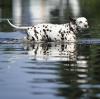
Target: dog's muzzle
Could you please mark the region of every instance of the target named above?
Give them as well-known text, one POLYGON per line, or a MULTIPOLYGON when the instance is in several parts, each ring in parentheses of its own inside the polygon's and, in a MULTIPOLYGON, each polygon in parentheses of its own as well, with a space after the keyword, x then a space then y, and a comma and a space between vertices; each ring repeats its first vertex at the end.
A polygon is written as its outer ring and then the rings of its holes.
POLYGON ((84 29, 88 29, 89 27, 88 23, 87 25, 86 23, 84 26, 84 29))
POLYGON ((88 25, 84 25, 84 26, 87 30, 89 27, 88 25))

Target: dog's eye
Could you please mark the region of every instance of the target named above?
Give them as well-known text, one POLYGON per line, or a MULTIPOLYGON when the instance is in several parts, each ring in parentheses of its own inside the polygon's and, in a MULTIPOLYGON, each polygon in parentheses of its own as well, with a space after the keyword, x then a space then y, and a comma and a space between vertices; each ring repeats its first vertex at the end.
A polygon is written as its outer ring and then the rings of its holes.
POLYGON ((78 22, 81 24, 82 22, 83 21, 78 22))

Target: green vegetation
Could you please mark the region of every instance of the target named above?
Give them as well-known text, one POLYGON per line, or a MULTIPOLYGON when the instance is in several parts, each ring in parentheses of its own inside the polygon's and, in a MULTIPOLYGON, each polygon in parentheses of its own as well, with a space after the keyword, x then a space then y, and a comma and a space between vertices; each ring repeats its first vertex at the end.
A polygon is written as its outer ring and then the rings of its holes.
POLYGON ((81 13, 83 17, 84 16, 88 18, 90 27, 90 31, 89 32, 91 33, 89 33, 92 38, 100 38, 100 10, 99 12, 100 6, 100 0, 80 0, 81 9, 81 13))

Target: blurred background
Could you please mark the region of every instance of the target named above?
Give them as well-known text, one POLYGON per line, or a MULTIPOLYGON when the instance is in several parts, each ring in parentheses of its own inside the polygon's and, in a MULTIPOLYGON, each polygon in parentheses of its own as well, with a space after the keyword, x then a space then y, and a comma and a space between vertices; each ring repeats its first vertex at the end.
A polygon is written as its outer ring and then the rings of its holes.
POLYGON ((0 31, 10 31, 10 30, 11 28, 9 26, 5 20, 7 18, 12 20, 14 24, 19 25, 32 25, 34 24, 47 22, 54 23, 66 23, 68 21, 68 17, 70 16, 75 17, 83 16, 87 18, 91 27, 91 37, 96 37, 100 36, 100 33, 98 33, 98 29, 100 24, 100 15, 99 11, 100 5, 100 1, 98 0, 64 0, 0 0, 0 31), (95 33, 94 33, 92 29, 95 29, 95 33), (10 29, 8 29, 6 28, 10 28, 10 29))

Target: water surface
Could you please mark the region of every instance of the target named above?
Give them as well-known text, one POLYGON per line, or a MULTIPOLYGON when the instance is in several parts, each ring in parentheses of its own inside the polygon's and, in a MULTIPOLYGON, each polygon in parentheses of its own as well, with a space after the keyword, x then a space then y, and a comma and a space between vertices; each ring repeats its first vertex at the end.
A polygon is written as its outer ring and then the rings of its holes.
POLYGON ((19 32, 13 32, 3 33, 1 31, 0 36, 0 99, 34 99, 32 98, 37 99, 45 98, 50 99, 50 98, 55 99, 69 99, 99 99, 100 97, 100 67, 99 69, 100 61, 100 55, 99 39, 91 39, 89 40, 83 39, 79 41, 81 43, 74 43, 68 44, 70 43, 65 43, 57 44, 59 43, 37 44, 30 44, 23 42, 22 41, 23 37, 23 33, 19 32))

